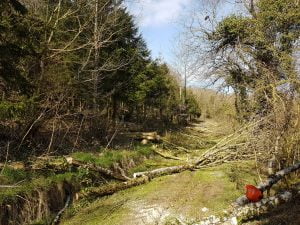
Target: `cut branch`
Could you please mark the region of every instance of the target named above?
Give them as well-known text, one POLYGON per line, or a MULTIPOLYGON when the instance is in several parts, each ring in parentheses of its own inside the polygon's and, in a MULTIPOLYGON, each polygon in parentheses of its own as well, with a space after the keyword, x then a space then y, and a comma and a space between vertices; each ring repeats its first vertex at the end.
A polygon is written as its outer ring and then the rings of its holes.
POLYGON ((90 163, 86 163, 76 160, 71 157, 66 157, 66 159, 69 164, 74 166, 77 167, 87 168, 93 171, 98 172, 109 177, 119 180, 124 181, 130 180, 130 178, 129 178, 124 175, 116 174, 112 171, 106 168, 90 163))
POLYGON ((135 178, 139 177, 146 176, 150 178, 159 177, 159 176, 168 175, 176 173, 178 173, 182 172, 186 170, 194 170, 195 168, 195 166, 193 165, 180 165, 182 166, 177 166, 161 168, 150 171, 142 172, 138 172, 133 174, 134 179, 135 178))
MULTIPOLYGON (((273 185, 277 183, 287 175, 291 173, 296 171, 296 170, 300 169, 300 162, 299 162, 295 164, 294 165, 279 171, 273 175, 265 182, 260 184, 258 187, 261 191, 265 191, 270 189, 273 185)), ((247 200, 246 196, 242 196, 236 200, 236 203, 241 206, 246 204, 249 203, 248 198, 247 200)))

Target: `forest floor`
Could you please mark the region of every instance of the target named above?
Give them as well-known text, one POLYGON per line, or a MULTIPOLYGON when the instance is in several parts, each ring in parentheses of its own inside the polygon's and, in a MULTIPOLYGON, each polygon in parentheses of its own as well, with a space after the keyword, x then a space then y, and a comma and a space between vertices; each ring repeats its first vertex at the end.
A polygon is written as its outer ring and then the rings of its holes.
MULTIPOLYGON (((111 196, 101 198, 78 210, 78 206, 75 214, 71 209, 66 214, 62 224, 67 225, 144 225, 160 224, 165 225, 177 224, 181 221, 192 223, 210 215, 216 215, 225 214, 231 203, 244 192, 244 185, 249 183, 254 184, 258 183, 255 166, 255 163, 251 161, 245 161, 241 162, 229 163, 217 166, 194 171, 186 171, 181 173, 155 178, 149 183, 116 193, 111 196)), ((176 145, 189 149, 189 152, 178 152, 178 150, 168 151, 169 154, 176 154, 176 157, 186 160, 191 160, 195 159, 205 150, 213 145, 228 132, 218 123, 208 120, 209 121, 195 123, 181 132, 166 135, 169 141, 176 145)), ((183 164, 179 161, 170 159, 149 159, 136 168, 132 169, 131 173, 150 169, 162 167, 169 165, 183 164)))
MULTIPOLYGON (((145 184, 117 192, 112 195, 95 199, 82 199, 73 203, 64 214, 60 224, 65 225, 165 225, 194 224, 206 217, 224 215, 236 198, 244 194, 244 185, 249 184, 257 184, 261 182, 257 174, 256 163, 252 161, 237 161, 192 171, 188 170, 180 173, 155 178, 145 184)), ((226 124, 210 120, 205 121, 198 121, 181 130, 166 132, 163 136, 163 142, 154 148, 151 144, 145 145, 136 144, 130 149, 101 149, 94 151, 74 152, 69 156, 86 163, 91 163, 106 168, 113 168, 117 161, 125 171, 127 176, 132 177, 134 173, 195 162, 205 151, 218 143, 234 131, 226 124), (165 155, 173 157, 175 159, 166 158, 154 152, 156 148, 165 155), (121 162, 127 162, 123 167, 121 162)), ((64 156, 50 158, 49 165, 50 171, 44 172, 45 163, 44 159, 34 159, 36 172, 22 169, 24 165, 15 164, 0 171, 0 185, 18 185, 13 188, 0 188, 0 203, 5 204, 13 199, 23 198, 35 202, 30 194, 42 190, 46 191, 52 188, 54 184, 66 181, 83 189, 91 187, 97 187, 115 182, 101 177, 97 173, 84 169, 62 171, 56 172, 51 169, 65 161, 64 156)), ((251 225, 296 225, 299 220, 300 198, 279 208, 281 211, 275 211, 247 224, 251 225)), ((50 224, 52 219, 48 218, 45 222, 39 222, 34 224, 50 224)), ((34 199, 38 201, 42 199, 34 199)))

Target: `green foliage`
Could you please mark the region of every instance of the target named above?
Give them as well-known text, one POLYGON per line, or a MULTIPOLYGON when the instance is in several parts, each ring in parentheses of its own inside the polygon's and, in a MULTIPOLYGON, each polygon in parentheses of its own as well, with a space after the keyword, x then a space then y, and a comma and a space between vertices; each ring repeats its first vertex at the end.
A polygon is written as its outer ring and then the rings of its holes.
POLYGON ((188 109, 189 114, 195 115, 199 114, 197 115, 201 116, 200 106, 199 105, 198 101, 197 101, 195 96, 193 94, 189 94, 186 100, 186 104, 188 109))
POLYGON ((107 167, 111 167, 114 163, 119 162, 123 159, 137 159, 137 160, 142 157, 149 157, 153 152, 150 146, 140 146, 138 144, 134 150, 117 150, 119 151, 113 150, 107 150, 103 152, 98 153, 82 152, 77 152, 72 154, 72 156, 76 159, 84 162, 93 163, 97 165, 107 167))
MULTIPOLYGON (((178 112, 179 98, 179 85, 171 75, 167 65, 160 61, 151 59, 149 51, 135 24, 133 17, 122 4, 123 1, 42 1, 37 4, 26 2, 20 6, 19 1, 11 1, 5 0, 0 2, 0 116, 1 120, 0 141, 0 159, 4 156, 3 152, 7 143, 13 143, 12 149, 22 149, 22 155, 15 152, 11 153, 12 158, 30 154, 29 150, 40 153, 46 149, 67 149, 73 143, 83 143, 74 140, 74 130, 80 129, 78 140, 82 140, 88 137, 86 141, 90 141, 90 136, 97 133, 97 138, 105 138, 110 129, 100 127, 121 120, 140 123, 150 120, 169 122, 178 112)), ((196 111, 195 104, 191 103, 191 112, 196 111)), ((105 158, 118 157, 113 155, 105 158)))
POLYGON ((239 43, 240 40, 244 40, 248 38, 250 34, 252 25, 250 20, 251 19, 240 16, 233 15, 226 18, 218 24, 218 26, 215 32, 210 36, 209 37, 212 41, 216 41, 218 42, 218 46, 215 51, 223 50, 227 48, 228 46, 232 46, 232 47, 239 43))
POLYGON ((2 183, 13 184, 22 181, 23 181, 29 178, 31 176, 25 171, 20 169, 16 170, 8 167, 6 167, 2 170, 1 177, 6 180, 2 183))
POLYGON ((290 84, 291 86, 298 87, 297 81, 295 83, 296 74, 294 65, 293 54, 295 47, 295 42, 299 39, 300 13, 300 7, 298 3, 292 0, 261 0, 257 2, 256 14, 253 17, 232 15, 222 20, 217 26, 216 30, 209 35, 209 39, 214 47, 214 51, 222 54, 227 51, 227 55, 231 51, 235 56, 224 61, 224 67, 226 71, 225 80, 227 84, 233 88, 236 94, 237 98, 236 104, 237 110, 243 119, 249 118, 249 111, 254 111, 260 114, 268 114, 274 107, 274 99, 276 99, 276 91, 272 90, 270 83, 275 86, 279 83, 283 81, 290 84), (254 98, 255 104, 252 104, 253 108, 249 107, 250 103, 249 99, 250 93, 254 93, 254 98))
POLYGON ((33 98, 30 99, 24 98, 19 100, 21 100, 21 101, 17 103, 6 101, 4 101, 0 102, 0 119, 5 120, 7 119, 18 120, 24 119, 26 116, 27 115, 33 112, 35 107, 35 103, 33 98))

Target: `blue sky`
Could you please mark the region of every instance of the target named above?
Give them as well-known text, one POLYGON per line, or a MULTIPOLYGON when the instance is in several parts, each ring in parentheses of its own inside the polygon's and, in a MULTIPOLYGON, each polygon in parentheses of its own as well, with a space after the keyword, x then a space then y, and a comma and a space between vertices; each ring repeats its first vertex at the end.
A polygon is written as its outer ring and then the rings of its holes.
MULTIPOLYGON (((161 57, 163 59, 168 63, 172 64, 173 60, 173 56, 174 42, 179 33, 182 29, 181 23, 183 18, 187 18, 186 14, 195 9, 195 3, 199 3, 199 0, 131 0, 128 7, 131 13, 135 15, 137 24, 143 36, 147 43, 149 49, 151 50, 153 58, 161 57)), ((234 10, 233 5, 227 0, 221 8, 221 15, 226 16, 234 10)), ((206 12, 202 12, 204 16, 206 12)), ((206 0, 209 1, 214 1, 212 0, 206 0)))

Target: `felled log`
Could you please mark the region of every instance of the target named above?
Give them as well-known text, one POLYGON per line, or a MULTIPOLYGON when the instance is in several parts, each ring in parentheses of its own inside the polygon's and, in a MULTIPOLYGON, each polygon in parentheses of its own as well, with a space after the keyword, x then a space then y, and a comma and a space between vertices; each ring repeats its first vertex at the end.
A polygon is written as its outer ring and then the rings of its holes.
POLYGON ((152 141, 160 141, 161 138, 160 135, 157 134, 157 132, 146 132, 142 133, 142 138, 145 139, 152 141))
POLYGON ((78 195, 78 197, 79 199, 84 198, 88 198, 101 197, 114 194, 114 193, 133 187, 147 183, 150 179, 148 177, 144 176, 142 177, 141 177, 129 180, 125 182, 117 183, 113 183, 97 187, 96 187, 81 191, 78 195))
POLYGON ((22 162, 11 162, 9 163, 0 163, 0 169, 4 168, 4 167, 12 169, 25 169, 25 164, 22 162))
MULTIPOLYGON (((299 162, 295 164, 294 165, 279 171, 266 180, 266 182, 260 184, 257 188, 261 190, 262 191, 269 190, 273 185, 277 183, 283 178, 287 175, 291 173, 296 171, 296 170, 300 169, 300 162, 299 162)), ((237 204, 241 206, 245 205, 245 204, 249 203, 248 198, 247 200, 246 196, 240 196, 236 201, 237 204)))
POLYGON ((152 148, 155 153, 166 159, 179 160, 183 161, 182 160, 182 159, 175 156, 169 155, 170 154, 165 154, 161 151, 163 150, 159 150, 155 147, 152 148))
POLYGON ((74 165, 72 166, 86 168, 95 172, 97 172, 107 176, 118 180, 125 181, 130 180, 130 178, 124 175, 114 173, 114 172, 106 168, 90 163, 88 163, 82 162, 71 157, 66 157, 66 161, 67 161, 69 165, 74 165))
POLYGON ((287 175, 291 173, 296 171, 296 170, 300 169, 300 162, 299 162, 295 164, 294 165, 279 171, 270 177, 266 182, 259 185, 258 188, 262 191, 268 190, 269 189, 275 184, 287 175))
POLYGON ((238 221, 246 221, 252 219, 270 211, 272 209, 277 207, 282 204, 289 202, 297 193, 294 193, 290 191, 285 191, 285 192, 278 194, 274 196, 262 199, 260 202, 255 203, 251 203, 245 206, 236 208, 234 211, 232 215, 237 218, 238 221))
POLYGON ((126 135, 133 138, 136 140, 142 141, 146 143, 151 142, 160 142, 161 140, 161 136, 156 133, 158 132, 137 132, 133 133, 130 133, 126 135))
POLYGON ((162 168, 150 171, 142 172, 135 173, 133 176, 134 178, 129 180, 125 182, 117 183, 113 183, 97 187, 96 187, 81 191, 77 196, 79 199, 84 197, 85 198, 101 197, 113 194, 119 191, 124 190, 129 188, 147 183, 153 178, 165 175, 168 175, 182 172, 186 170, 191 170, 195 167, 192 165, 184 165, 182 166, 178 166, 162 168))
POLYGON ((234 207, 228 215, 229 216, 221 217, 211 216, 204 219, 199 224, 230 225, 237 225, 239 221, 244 222, 258 217, 281 205, 290 201, 294 197, 300 194, 300 185, 298 184, 294 186, 294 191, 285 191, 276 195, 271 197, 265 198, 259 202, 247 204, 246 206, 234 206, 234 207))
POLYGON ((178 166, 168 167, 156 169, 151 171, 139 172, 133 174, 133 177, 136 178, 145 176, 151 178, 157 177, 165 175, 169 175, 171 174, 178 173, 182 172, 186 170, 192 170, 196 167, 193 165, 182 165, 178 166))

